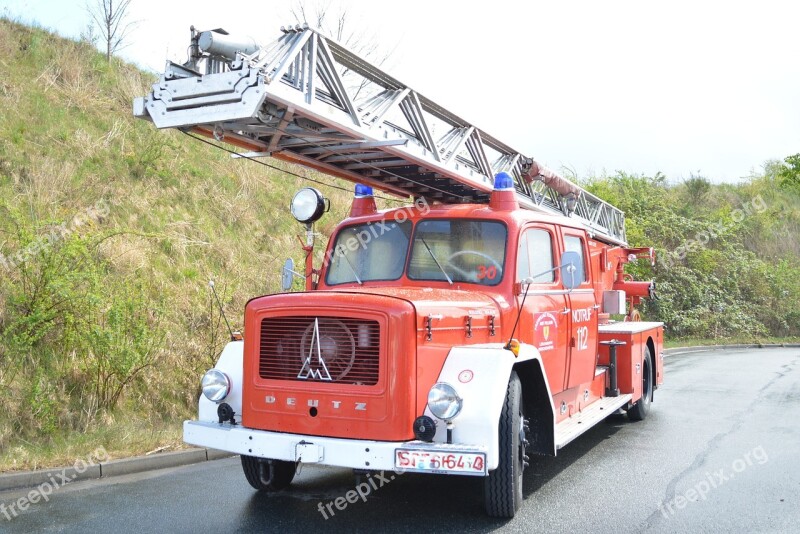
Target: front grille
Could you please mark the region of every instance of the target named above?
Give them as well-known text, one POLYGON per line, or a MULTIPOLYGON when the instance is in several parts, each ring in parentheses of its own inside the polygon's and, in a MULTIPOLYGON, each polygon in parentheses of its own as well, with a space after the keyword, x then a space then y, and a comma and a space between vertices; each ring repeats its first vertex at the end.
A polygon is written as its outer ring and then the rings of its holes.
POLYGON ((376 385, 379 377, 380 329, 377 321, 351 318, 328 317, 289 316, 264 318, 261 323, 259 374, 262 379, 325 382, 355 385, 376 385))

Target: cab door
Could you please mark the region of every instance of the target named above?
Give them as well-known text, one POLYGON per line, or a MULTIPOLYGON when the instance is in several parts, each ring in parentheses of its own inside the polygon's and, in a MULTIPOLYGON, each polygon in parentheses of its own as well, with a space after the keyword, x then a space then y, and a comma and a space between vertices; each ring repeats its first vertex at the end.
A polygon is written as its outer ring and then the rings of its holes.
POLYGON ((563 391, 565 382, 568 334, 568 319, 564 312, 566 307, 566 296, 558 276, 557 249, 558 235, 554 226, 539 224, 525 227, 521 232, 517 252, 517 305, 522 307, 519 329, 519 338, 521 342, 533 345, 538 349, 542 357, 547 378, 553 394, 563 391), (529 287, 522 282, 532 276, 534 280, 529 287), (527 296, 522 303, 527 286, 527 296))
POLYGON ((567 362, 567 378, 566 389, 572 388, 592 381, 595 373, 597 358, 598 305, 591 281, 592 274, 590 268, 586 236, 584 231, 568 228, 562 228, 563 244, 564 251, 573 251, 579 254, 583 263, 584 278, 579 285, 566 295, 569 312, 565 318, 569 325, 568 355, 567 362))

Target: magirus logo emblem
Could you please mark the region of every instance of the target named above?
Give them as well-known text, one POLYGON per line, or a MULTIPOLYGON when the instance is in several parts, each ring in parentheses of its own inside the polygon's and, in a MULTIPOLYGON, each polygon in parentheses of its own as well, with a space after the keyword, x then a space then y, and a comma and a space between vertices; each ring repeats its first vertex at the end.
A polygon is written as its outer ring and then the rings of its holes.
POLYGON ((322 350, 320 340, 319 323, 319 319, 315 317, 314 327, 308 353, 306 356, 303 366, 296 378, 306 380, 311 378, 328 381, 333 381, 322 354, 322 350))

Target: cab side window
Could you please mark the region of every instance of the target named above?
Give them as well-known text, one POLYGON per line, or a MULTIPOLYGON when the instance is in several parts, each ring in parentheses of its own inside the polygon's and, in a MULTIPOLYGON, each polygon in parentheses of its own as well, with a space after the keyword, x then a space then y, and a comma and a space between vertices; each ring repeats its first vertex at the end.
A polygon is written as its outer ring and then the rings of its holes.
POLYGON ((572 236, 566 235, 564 238, 565 251, 573 251, 578 253, 584 266, 584 281, 588 281, 588 274, 587 263, 585 257, 584 247, 582 238, 576 236, 572 236))
POLYGON ((555 278, 553 258, 552 235, 543 229, 528 229, 521 235, 518 254, 518 265, 517 280, 521 281, 528 277, 535 276, 534 283, 552 283, 555 278))

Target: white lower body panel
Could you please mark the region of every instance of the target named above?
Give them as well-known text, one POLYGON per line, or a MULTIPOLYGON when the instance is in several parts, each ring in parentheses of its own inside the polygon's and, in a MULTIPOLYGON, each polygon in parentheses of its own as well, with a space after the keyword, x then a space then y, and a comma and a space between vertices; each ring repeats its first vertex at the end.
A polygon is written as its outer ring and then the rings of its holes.
POLYGON ((251 429, 213 422, 184 421, 184 442, 194 445, 226 451, 236 454, 296 462, 312 463, 356 469, 375 470, 400 470, 395 468, 395 452, 398 448, 425 451, 457 451, 467 453, 487 453, 487 447, 444 443, 428 443, 419 441, 397 442, 386 442, 299 435, 251 429))
POLYGON ((563 447, 628 403, 632 397, 629 393, 615 397, 606 397, 596 401, 580 412, 564 420, 556 425, 556 446, 558 450, 563 447))

